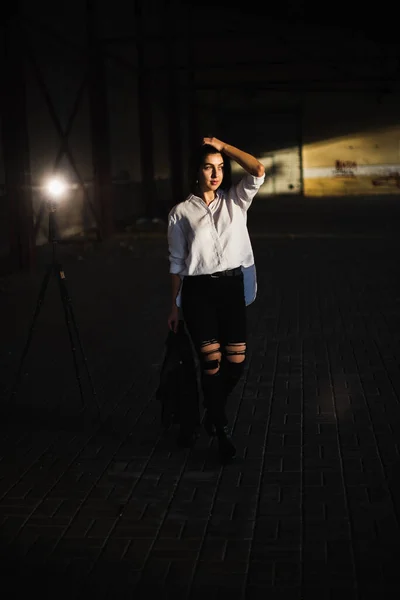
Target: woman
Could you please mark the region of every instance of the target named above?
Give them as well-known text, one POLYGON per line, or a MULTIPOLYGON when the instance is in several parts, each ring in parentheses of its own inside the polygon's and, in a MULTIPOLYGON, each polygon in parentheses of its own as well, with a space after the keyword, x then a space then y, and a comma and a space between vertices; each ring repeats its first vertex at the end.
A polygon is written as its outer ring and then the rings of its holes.
POLYGON ((201 146, 196 167, 196 178, 192 185, 192 192, 185 201, 174 206, 168 215, 168 234, 170 269, 172 277, 172 307, 168 319, 168 327, 176 332, 181 305, 184 320, 200 360, 205 411, 204 426, 209 435, 217 435, 220 456, 224 461, 233 458, 236 452, 227 424, 227 419, 225 411, 227 399, 242 374, 246 351, 246 306, 255 299, 256 289, 254 258, 246 222, 246 213, 265 178, 264 166, 253 156, 231 145, 214 138, 205 137, 201 146), (230 159, 235 161, 247 172, 237 185, 232 186, 230 180, 230 159))

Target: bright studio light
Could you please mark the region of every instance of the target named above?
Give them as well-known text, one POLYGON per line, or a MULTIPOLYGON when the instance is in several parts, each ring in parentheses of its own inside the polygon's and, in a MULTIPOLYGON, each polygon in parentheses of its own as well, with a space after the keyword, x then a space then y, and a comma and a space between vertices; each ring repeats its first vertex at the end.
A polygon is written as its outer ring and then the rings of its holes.
POLYGON ((47 194, 51 199, 56 200, 60 199, 65 193, 67 188, 66 182, 59 178, 50 178, 45 185, 45 189, 47 194))

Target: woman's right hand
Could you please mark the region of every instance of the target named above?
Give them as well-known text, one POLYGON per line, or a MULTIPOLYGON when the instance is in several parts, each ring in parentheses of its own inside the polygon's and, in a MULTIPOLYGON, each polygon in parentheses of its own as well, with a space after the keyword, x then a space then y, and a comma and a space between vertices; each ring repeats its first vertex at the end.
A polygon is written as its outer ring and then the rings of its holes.
POLYGON ((170 313, 168 317, 168 325, 169 329, 175 333, 176 333, 178 328, 179 314, 179 310, 177 306, 173 306, 170 313))

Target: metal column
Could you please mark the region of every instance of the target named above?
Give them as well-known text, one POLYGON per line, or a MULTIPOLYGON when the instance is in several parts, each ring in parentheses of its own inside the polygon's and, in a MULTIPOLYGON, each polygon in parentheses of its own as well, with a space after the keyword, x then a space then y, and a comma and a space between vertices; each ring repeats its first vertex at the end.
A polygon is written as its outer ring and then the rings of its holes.
POLYGON ((101 236, 103 240, 109 238, 114 232, 113 197, 110 148, 110 139, 106 73, 103 49, 97 34, 97 21, 96 2, 92 0, 87 0, 87 28, 89 51, 89 74, 88 81, 91 123, 91 133, 94 187, 94 201, 99 213, 101 236))
POLYGON ((165 19, 170 35, 166 36, 166 70, 168 81, 167 87, 168 91, 168 141, 170 172, 172 199, 171 207, 177 203, 183 200, 183 178, 182 147, 183 129, 181 120, 183 112, 180 103, 181 96, 179 92, 180 84, 177 72, 175 22, 175 13, 170 10, 166 12, 165 19))
POLYGON ((5 57, 3 73, 2 116, 2 132, 5 174, 6 195, 9 209, 10 229, 10 269, 15 270, 30 270, 35 264, 35 244, 33 230, 33 215, 28 130, 26 108, 26 88, 24 50, 24 31, 20 23, 18 4, 9 2, 6 8, 7 17, 5 29, 5 57))
POLYGON ((137 81, 138 92, 139 131, 140 143, 140 151, 142 186, 144 198, 145 210, 144 217, 149 218, 156 217, 156 197, 154 177, 154 154, 151 82, 149 78, 149 72, 146 67, 145 52, 145 33, 143 25, 143 2, 140 0, 134 0, 136 44, 138 65, 137 81))

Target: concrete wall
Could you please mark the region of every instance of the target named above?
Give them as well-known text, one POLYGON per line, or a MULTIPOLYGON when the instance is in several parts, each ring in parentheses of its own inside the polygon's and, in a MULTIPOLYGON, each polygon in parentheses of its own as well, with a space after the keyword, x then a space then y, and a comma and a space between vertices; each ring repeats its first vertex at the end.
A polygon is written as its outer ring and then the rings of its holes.
POLYGON ((336 94, 334 98, 325 96, 309 98, 305 108, 303 158, 304 192, 306 196, 379 195, 400 193, 400 117, 398 110, 400 94, 395 91, 382 96, 378 93, 347 95, 336 94))

